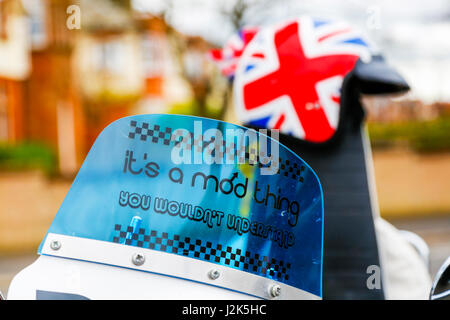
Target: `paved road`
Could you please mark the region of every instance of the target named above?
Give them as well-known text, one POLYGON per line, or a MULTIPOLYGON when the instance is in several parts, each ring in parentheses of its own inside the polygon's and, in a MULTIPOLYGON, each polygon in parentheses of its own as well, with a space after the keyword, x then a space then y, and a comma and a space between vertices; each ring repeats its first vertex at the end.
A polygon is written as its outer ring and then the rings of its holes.
POLYGON ((414 232, 423 238, 430 248, 430 270, 433 277, 436 273, 446 258, 450 256, 450 215, 433 218, 409 219, 394 220, 390 222, 397 227, 397 228, 414 232))
MULTIPOLYGON (((397 228, 412 231, 418 234, 426 241, 430 248, 430 267, 433 278, 438 269, 443 262, 450 254, 450 215, 446 217, 406 220, 399 220, 391 221, 397 228)), ((0 290, 6 294, 9 284, 16 273, 36 260, 37 255, 29 254, 25 255, 10 257, 0 257, 0 290)))

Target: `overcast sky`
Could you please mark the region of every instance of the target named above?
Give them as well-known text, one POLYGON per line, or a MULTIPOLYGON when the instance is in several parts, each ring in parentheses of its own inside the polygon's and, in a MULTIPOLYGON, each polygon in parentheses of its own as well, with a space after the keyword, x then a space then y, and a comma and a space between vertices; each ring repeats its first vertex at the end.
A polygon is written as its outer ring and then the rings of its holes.
MULTIPOLYGON (((345 20, 365 30, 383 52, 391 64, 396 66, 405 77, 412 87, 411 97, 423 99, 428 102, 439 101, 450 101, 450 0, 294 0, 249 0, 252 5, 244 17, 246 24, 253 25, 265 25, 304 14, 345 20)), ((176 28, 185 34, 199 35, 216 44, 223 44, 234 31, 231 21, 224 12, 230 9, 236 0, 173 0, 168 21, 176 28)), ((167 9, 168 0, 133 0, 134 7, 157 14, 167 9)))

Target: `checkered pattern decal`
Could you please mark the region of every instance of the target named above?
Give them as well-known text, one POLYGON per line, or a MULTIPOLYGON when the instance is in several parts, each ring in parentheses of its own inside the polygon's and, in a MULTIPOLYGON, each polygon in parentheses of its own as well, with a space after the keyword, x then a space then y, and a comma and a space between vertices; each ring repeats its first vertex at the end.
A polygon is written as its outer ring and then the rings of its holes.
POLYGON ((224 246, 199 239, 194 239, 177 235, 170 235, 165 232, 160 232, 153 230, 147 232, 142 227, 135 231, 132 226, 122 227, 122 225, 116 224, 114 229, 115 235, 112 242, 118 243, 161 251, 185 256, 232 267, 262 276, 268 277, 278 281, 285 281, 289 279, 289 275, 290 263, 287 263, 251 252, 233 248, 229 246, 224 246))
POLYGON ((129 139, 138 139, 142 141, 150 141, 154 143, 159 143, 161 142, 165 145, 169 145, 171 140, 172 129, 167 127, 163 131, 159 125, 154 125, 151 129, 149 123, 143 123, 142 126, 138 126, 136 121, 132 120, 130 123, 130 128, 131 130, 129 134, 129 139))
POLYGON ((279 171, 278 173, 283 175, 283 176, 292 178, 293 179, 303 183, 304 179, 301 175, 305 170, 305 166, 301 165, 300 166, 296 163, 291 163, 287 158, 283 161, 280 157, 280 164, 279 171))
MULTIPOLYGON (((170 127, 162 128, 158 125, 151 126, 149 123, 144 122, 139 126, 137 121, 131 120, 130 127, 129 138, 141 141, 149 141, 157 144, 161 143, 168 146, 172 144, 186 150, 193 148, 198 153, 207 148, 211 148, 212 152, 212 156, 215 156, 216 149, 219 153, 218 157, 223 158, 225 156, 224 163, 227 159, 232 160, 235 156, 240 163, 247 163, 252 166, 256 165, 260 168, 265 167, 269 167, 268 159, 263 153, 261 158, 256 147, 249 147, 247 152, 245 145, 240 146, 240 148, 236 148, 236 146, 233 142, 229 143, 225 141, 215 141, 214 137, 209 141, 203 141, 203 136, 198 136, 193 141, 184 142, 182 138, 183 136, 182 132, 178 130, 174 130, 170 127)), ((277 173, 303 183, 304 179, 301 174, 306 170, 303 165, 299 166, 295 163, 290 163, 289 159, 284 160, 280 158, 272 160, 275 168, 278 164, 279 169, 277 173)), ((192 138, 194 133, 190 132, 192 138)))

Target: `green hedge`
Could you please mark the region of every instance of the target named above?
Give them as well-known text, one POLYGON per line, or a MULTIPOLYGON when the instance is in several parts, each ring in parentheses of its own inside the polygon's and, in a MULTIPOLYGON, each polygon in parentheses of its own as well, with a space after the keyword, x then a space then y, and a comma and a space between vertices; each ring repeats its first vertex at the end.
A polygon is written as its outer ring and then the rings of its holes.
POLYGON ((369 134, 373 148, 383 148, 401 145, 405 145, 418 152, 426 153, 433 152, 443 152, 450 151, 450 117, 446 116, 430 121, 423 121, 382 124, 384 123, 369 123, 369 134))
POLYGON ((33 170, 36 169, 41 170, 50 175, 54 174, 57 170, 57 158, 54 151, 50 147, 37 143, 22 143, 17 145, 5 144, 0 144, 0 170, 5 171, 33 170))
POLYGON ((215 119, 219 118, 220 112, 220 108, 215 107, 210 105, 211 104, 206 105, 205 110, 206 114, 201 115, 200 108, 197 102, 193 100, 194 101, 188 101, 183 103, 179 103, 173 104, 170 108, 169 113, 173 114, 186 115, 198 116, 202 116, 215 119))

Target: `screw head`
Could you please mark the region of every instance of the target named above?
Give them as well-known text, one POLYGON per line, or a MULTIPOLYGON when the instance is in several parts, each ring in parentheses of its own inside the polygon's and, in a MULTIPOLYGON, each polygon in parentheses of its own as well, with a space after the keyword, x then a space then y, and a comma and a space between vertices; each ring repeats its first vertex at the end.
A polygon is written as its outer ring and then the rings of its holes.
POLYGON ((132 257, 132 261, 134 265, 139 266, 143 265, 145 261, 145 256, 143 254, 135 253, 132 257))
POLYGON ((57 240, 52 240, 50 243, 50 247, 52 250, 56 250, 55 251, 60 249, 61 247, 61 243, 57 240))
POLYGON ((278 284, 274 284, 270 287, 269 291, 270 295, 274 298, 280 296, 281 294, 281 288, 278 284))
POLYGON ((215 280, 220 277, 220 271, 216 269, 211 269, 213 270, 210 270, 208 274, 210 279, 213 280, 215 280))

